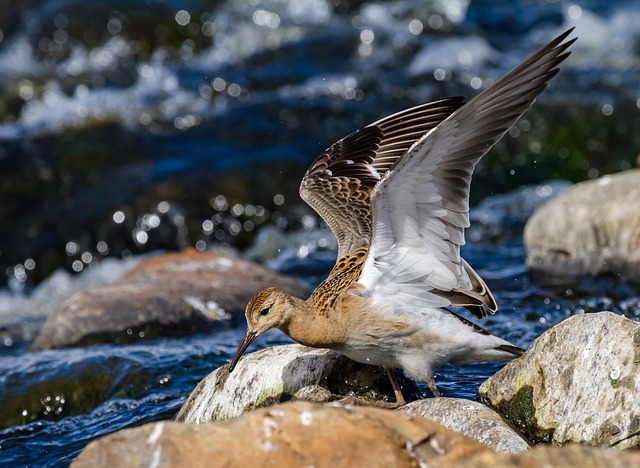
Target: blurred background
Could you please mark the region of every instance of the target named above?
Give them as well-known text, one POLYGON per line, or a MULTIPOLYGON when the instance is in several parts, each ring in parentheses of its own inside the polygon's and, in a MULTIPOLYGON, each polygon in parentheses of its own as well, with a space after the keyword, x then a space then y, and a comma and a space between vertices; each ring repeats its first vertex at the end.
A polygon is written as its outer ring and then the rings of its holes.
POLYGON ((271 223, 285 229, 300 223, 303 206, 297 195, 298 182, 313 159, 334 141, 365 124, 397 110, 448 95, 473 96, 539 46, 569 26, 576 26, 574 53, 540 101, 479 166, 473 184, 474 201, 528 183, 558 178, 576 181, 634 166, 640 146, 638 132, 640 96, 640 7, 634 1, 496 1, 434 0, 430 1, 284 0, 215 1, 127 0, 110 1, 2 0, 0 23, 0 286, 15 292, 29 289, 59 269, 79 273, 106 257, 120 258, 157 249, 204 248, 222 244, 243 250, 250 246, 259 227, 271 223))
MULTIPOLYGON (((521 236, 523 224, 538 203, 572 183, 635 167, 640 147, 640 8, 638 1, 470 0, 211 0, 0 0, 0 395, 0 457, 10 466, 59 466, 67 464, 91 439, 125 427, 172 417, 197 382, 231 356, 245 329, 237 321, 213 335, 41 352, 27 352, 28 345, 54 307, 87 285, 114 281, 146 252, 223 249, 315 283, 329 271, 335 258, 335 240, 298 196, 299 182, 311 161, 333 142, 364 125, 396 111, 449 95, 472 97, 553 37, 573 26, 579 39, 548 90, 477 167, 472 186, 472 225, 463 254, 490 285, 502 309, 485 323, 492 331, 524 347, 546 329, 571 314, 608 309, 633 317, 640 317, 640 299, 634 294, 613 300, 608 293, 582 296, 546 290, 528 279, 521 236)), ((473 399, 478 385, 499 368, 493 365, 447 369, 436 377, 444 395, 473 399)), ((279 336, 258 342, 262 347, 287 341, 279 336)))

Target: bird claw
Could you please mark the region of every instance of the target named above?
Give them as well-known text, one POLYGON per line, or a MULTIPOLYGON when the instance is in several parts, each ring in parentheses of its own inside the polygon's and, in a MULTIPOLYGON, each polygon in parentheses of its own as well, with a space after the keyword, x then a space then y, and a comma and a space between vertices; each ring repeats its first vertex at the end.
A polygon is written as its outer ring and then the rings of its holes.
POLYGON ((396 402, 389 402, 378 400, 370 400, 359 398, 351 395, 343 398, 333 402, 329 405, 340 406, 365 406, 382 408, 387 409, 396 409, 404 405, 406 403, 404 401, 396 402))

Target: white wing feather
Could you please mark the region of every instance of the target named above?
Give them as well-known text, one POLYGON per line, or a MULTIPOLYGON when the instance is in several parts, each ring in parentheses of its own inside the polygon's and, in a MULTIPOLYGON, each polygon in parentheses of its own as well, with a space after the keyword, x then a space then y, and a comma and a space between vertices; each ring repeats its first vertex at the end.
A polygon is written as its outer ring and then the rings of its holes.
POLYGON ((460 256, 460 246, 464 244, 464 229, 468 227, 469 191, 471 176, 476 164, 530 106, 547 85, 549 80, 559 71, 558 64, 568 56, 566 50, 575 40, 564 41, 571 31, 567 31, 544 47, 457 111, 416 142, 374 188, 372 194, 373 229, 370 250, 358 282, 365 286, 371 299, 376 303, 397 308, 399 303, 414 310, 451 306, 452 293, 478 297, 477 289, 479 278, 460 256))
POLYGON ((365 285, 375 303, 403 302, 419 308, 443 307, 451 304, 449 299, 438 294, 438 291, 449 291, 455 288, 466 289, 471 287, 469 279, 461 265, 459 246, 464 243, 463 229, 468 227, 468 218, 445 209, 442 195, 433 181, 433 173, 452 145, 457 130, 456 125, 449 125, 450 135, 445 134, 436 139, 430 139, 430 134, 418 142, 380 184, 375 189, 372 202, 374 215, 373 240, 359 283, 365 285), (452 214, 456 229, 448 229, 442 220, 452 214))

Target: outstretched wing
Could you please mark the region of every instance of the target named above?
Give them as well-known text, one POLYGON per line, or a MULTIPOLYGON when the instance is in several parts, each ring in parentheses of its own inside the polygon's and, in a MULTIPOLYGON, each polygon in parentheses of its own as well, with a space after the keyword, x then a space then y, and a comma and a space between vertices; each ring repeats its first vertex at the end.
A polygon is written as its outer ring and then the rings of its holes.
POLYGON ((300 195, 327 223, 337 238, 339 247, 338 258, 361 247, 368 247, 371 235, 371 212, 370 195, 373 188, 396 162, 414 143, 448 117, 465 102, 460 96, 436 101, 405 110, 382 119, 356 131, 334 144, 316 159, 303 178, 300 188, 300 195))
POLYGON ((568 48, 575 40, 566 40, 569 30, 545 46, 465 105, 423 138, 419 140, 375 188, 372 195, 373 215, 373 230, 371 246, 359 282, 366 286, 375 302, 402 301, 416 308, 464 305, 480 318, 486 316, 485 307, 495 313, 496 305, 486 285, 460 255, 460 247, 464 242, 464 229, 469 226, 469 190, 473 170, 476 164, 530 106, 559 70, 559 64, 569 55, 568 48))

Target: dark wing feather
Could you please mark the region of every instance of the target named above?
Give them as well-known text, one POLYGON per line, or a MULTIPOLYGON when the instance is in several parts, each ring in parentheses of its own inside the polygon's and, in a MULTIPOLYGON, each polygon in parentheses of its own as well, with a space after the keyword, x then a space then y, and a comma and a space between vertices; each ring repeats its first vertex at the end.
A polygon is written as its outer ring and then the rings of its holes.
POLYGON ((334 144, 316 159, 303 178, 300 188, 300 195, 326 222, 337 238, 339 247, 338 258, 361 247, 368 247, 371 234, 371 216, 370 195, 373 188, 396 162, 412 145, 448 117, 465 102, 460 96, 436 101, 405 110, 382 119, 356 131, 334 144))

